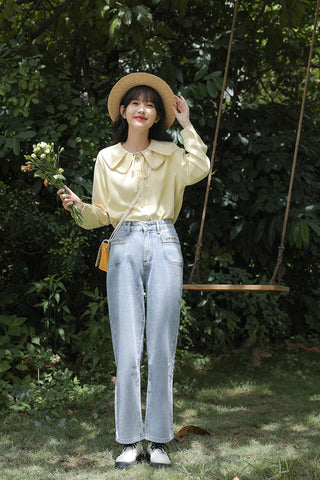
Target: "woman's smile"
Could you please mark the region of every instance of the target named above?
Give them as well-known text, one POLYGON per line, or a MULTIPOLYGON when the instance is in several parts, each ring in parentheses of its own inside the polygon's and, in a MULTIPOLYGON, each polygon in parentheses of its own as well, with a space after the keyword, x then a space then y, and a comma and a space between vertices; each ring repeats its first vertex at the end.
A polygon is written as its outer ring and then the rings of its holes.
POLYGON ((146 119, 146 117, 140 116, 135 116, 134 118, 139 121, 145 121, 146 119))

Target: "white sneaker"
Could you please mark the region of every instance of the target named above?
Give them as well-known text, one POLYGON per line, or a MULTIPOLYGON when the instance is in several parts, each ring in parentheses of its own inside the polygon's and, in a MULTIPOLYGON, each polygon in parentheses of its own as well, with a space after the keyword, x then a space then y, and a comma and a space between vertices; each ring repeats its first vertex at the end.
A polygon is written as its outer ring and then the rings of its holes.
POLYGON ((125 445, 123 447, 122 453, 116 458, 115 464, 115 468, 124 469, 128 468, 133 465, 142 460, 144 456, 143 451, 142 442, 125 445))
POLYGON ((150 466, 157 467, 169 467, 171 466, 171 462, 166 451, 166 447, 165 444, 153 442, 149 442, 147 449, 147 453, 146 455, 147 459, 150 463, 150 466))

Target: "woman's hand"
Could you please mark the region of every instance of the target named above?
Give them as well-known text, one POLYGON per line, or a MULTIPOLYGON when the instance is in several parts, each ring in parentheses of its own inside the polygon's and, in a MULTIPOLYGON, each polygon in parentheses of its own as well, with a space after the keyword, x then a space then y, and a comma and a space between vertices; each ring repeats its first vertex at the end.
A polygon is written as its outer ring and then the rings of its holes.
POLYGON ((182 95, 180 97, 176 96, 175 95, 176 102, 176 106, 172 106, 173 110, 178 121, 183 128, 187 128, 191 123, 189 116, 189 107, 186 101, 182 95))
POLYGON ((70 211, 70 207, 74 204, 81 212, 84 208, 84 204, 80 198, 66 186, 64 188, 57 191, 58 196, 59 195, 62 202, 63 208, 64 208, 69 211, 70 211))

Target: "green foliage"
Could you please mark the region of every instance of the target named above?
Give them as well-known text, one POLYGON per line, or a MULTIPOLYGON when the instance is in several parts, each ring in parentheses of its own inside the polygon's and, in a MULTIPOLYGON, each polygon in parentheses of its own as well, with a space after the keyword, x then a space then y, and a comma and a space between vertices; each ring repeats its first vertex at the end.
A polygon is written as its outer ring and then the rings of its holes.
POLYGON ((77 355, 77 361, 81 374, 82 378, 90 377, 92 382, 95 378, 96 381, 107 376, 109 372, 114 370, 114 366, 112 345, 109 319, 106 313, 107 309, 107 300, 106 296, 100 293, 96 287, 95 292, 85 291, 82 293, 90 300, 85 310, 82 315, 83 323, 80 331, 73 335, 73 350, 77 355))
MULTIPOLYGON (((103 393, 104 397, 108 394, 107 387, 100 385, 97 386, 84 384, 67 368, 55 369, 46 364, 46 368, 41 374, 35 382, 30 376, 25 376, 23 380, 20 384, 7 384, 0 379, 0 387, 6 389, 4 409, 10 414, 14 414, 27 412, 31 414, 39 413, 47 423, 58 423, 58 426, 63 427, 66 421, 66 417, 67 409, 78 408, 84 408, 99 395, 103 393)), ((41 423, 36 420, 36 426, 41 428, 41 423)))
POLYGON ((32 355, 36 350, 39 340, 35 335, 34 329, 26 325, 26 318, 18 317, 15 315, 0 315, 0 370, 1 378, 10 381, 19 381, 28 370, 28 355, 32 355))
POLYGON ((34 306, 42 308, 44 316, 42 319, 43 325, 42 333, 44 342, 52 346, 53 350, 56 351, 59 339, 67 343, 70 338, 66 337, 71 335, 70 329, 72 328, 72 316, 66 300, 67 290, 62 280, 63 279, 55 274, 54 275, 50 275, 42 280, 35 282, 27 293, 29 294, 36 293, 41 300, 42 301, 34 306))
MULTIPOLYGON (((196 350, 217 351, 221 349, 225 351, 231 347, 240 346, 248 342, 254 345, 264 345, 286 337, 290 332, 290 321, 287 313, 283 308, 282 298, 276 297, 272 294, 263 294, 255 292, 217 292, 213 293, 207 292, 200 293, 188 292, 184 298, 184 302, 188 301, 189 308, 183 304, 182 313, 182 331, 184 336, 193 340, 189 346, 196 350)), ((239 267, 235 267, 232 261, 227 261, 226 258, 217 257, 216 261, 221 262, 223 267, 211 272, 207 283, 228 284, 242 283, 247 284, 266 284, 267 280, 263 274, 259 277, 239 267)), ((185 340, 184 345, 188 345, 185 340)))
MULTIPOLYGON (((97 378, 114 369, 105 295, 105 276, 93 267, 99 243, 109 232, 85 231, 74 225, 68 213, 62 209, 53 187, 44 188, 42 180, 21 172, 24 156, 32 153, 32 145, 43 141, 65 149, 60 161, 69 186, 86 201, 91 196, 94 161, 99 150, 110 143, 111 123, 107 113, 106 98, 113 84, 125 73, 146 70, 164 77, 176 92, 184 95, 190 104, 192 121, 211 151, 233 11, 233 2, 189 0, 131 0, 125 3, 112 0, 85 0, 79 3, 66 0, 31 2, 4 0, 0 6, 0 242, 0 293, 9 300, 1 308, 3 332, 8 330, 7 322, 15 322, 20 336, 11 336, 11 357, 5 357, 6 344, 1 351, 4 366, 11 365, 3 374, 8 384, 34 375, 43 359, 59 353, 79 376, 97 378), (23 360, 31 347, 35 349, 34 360, 24 365, 23 360)), ((239 7, 204 233, 200 271, 203 282, 268 282, 272 274, 281 235, 314 12, 314 1, 308 0, 258 2, 243 0, 239 7)), ((249 337, 255 344, 265 344, 280 336, 319 335, 319 249, 320 245, 319 198, 320 139, 319 134, 319 38, 317 34, 288 225, 282 275, 292 292, 286 297, 274 297, 255 294, 184 294, 178 350, 225 348, 240 344, 249 337)), ((176 226, 182 241, 187 274, 192 263, 206 185, 204 181, 186 189, 183 208, 176 226)), ((182 141, 177 128, 170 130, 176 142, 182 141)))

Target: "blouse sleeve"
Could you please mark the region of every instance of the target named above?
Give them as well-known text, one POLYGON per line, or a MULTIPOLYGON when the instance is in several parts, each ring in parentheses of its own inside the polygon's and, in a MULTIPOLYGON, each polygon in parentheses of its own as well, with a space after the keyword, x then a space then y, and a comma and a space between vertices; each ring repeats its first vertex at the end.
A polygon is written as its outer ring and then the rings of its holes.
POLYGON ((185 153, 182 159, 182 163, 183 181, 185 185, 191 185, 205 178, 209 171, 210 167, 210 161, 206 154, 207 150, 207 146, 203 142, 192 125, 191 125, 181 131, 181 134, 184 141, 184 148, 187 153, 185 153))
POLYGON ((110 218, 106 209, 109 193, 108 194, 107 177, 107 171, 105 163, 101 155, 99 153, 95 164, 93 184, 92 204, 85 203, 82 212, 83 218, 83 222, 81 226, 85 229, 91 229, 96 228, 110 224, 110 218))

